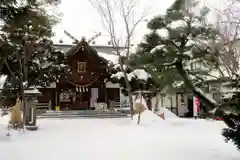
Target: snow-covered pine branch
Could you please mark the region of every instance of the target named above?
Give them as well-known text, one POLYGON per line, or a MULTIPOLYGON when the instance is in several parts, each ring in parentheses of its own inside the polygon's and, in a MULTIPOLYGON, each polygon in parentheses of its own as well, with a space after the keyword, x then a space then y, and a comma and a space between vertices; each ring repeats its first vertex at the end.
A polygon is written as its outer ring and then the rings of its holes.
MULTIPOLYGON (((131 82, 133 79, 137 80, 141 80, 146 82, 150 77, 151 79, 151 75, 148 73, 143 69, 136 69, 132 71, 133 72, 127 73, 128 80, 131 82)), ((121 72, 118 72, 112 75, 111 78, 115 78, 119 79, 124 78, 124 76, 123 72, 119 71, 121 72)))

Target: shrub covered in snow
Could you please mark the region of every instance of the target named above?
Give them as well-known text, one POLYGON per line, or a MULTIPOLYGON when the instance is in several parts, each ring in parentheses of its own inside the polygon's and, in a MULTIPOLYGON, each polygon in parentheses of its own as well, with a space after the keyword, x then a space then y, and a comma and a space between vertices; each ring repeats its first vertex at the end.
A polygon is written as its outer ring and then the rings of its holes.
MULTIPOLYGON (((225 105, 225 107, 223 104, 224 110, 222 111, 218 111, 218 114, 222 117, 224 122, 227 124, 228 128, 223 129, 222 135, 226 138, 227 141, 231 140, 237 147, 240 151, 240 92, 237 92, 230 98, 228 100, 225 105)), ((236 84, 235 85, 236 87, 236 84)))

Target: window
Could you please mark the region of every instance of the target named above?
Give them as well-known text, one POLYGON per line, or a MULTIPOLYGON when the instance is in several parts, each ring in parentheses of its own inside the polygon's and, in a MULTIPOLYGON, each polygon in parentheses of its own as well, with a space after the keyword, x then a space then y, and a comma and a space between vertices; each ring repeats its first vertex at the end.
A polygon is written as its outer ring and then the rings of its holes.
POLYGON ((77 69, 78 73, 82 73, 86 71, 86 62, 77 62, 77 69))

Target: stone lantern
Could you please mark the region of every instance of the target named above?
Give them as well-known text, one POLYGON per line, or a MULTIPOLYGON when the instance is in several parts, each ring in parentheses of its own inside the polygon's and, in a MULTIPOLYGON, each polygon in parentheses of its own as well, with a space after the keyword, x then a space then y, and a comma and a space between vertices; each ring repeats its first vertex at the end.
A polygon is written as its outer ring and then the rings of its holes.
POLYGON ((36 125, 36 117, 37 119, 36 112, 37 103, 38 103, 37 97, 41 95, 41 91, 40 93, 38 89, 29 89, 24 91, 25 95, 26 104, 25 107, 27 108, 26 113, 26 115, 25 126, 27 130, 37 130, 38 127, 36 125))

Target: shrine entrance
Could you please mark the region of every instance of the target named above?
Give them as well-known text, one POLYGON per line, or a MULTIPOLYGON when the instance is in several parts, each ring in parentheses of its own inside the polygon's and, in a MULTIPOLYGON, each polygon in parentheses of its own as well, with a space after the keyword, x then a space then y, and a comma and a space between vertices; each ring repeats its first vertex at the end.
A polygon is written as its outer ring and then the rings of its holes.
POLYGON ((65 89, 61 89, 59 100, 60 103, 59 103, 61 110, 70 110, 68 109, 75 110, 86 110, 90 108, 89 105, 90 107, 91 90, 87 88, 85 88, 81 90, 79 90, 75 88, 63 88, 65 89))
MULTIPOLYGON (((83 110, 94 109, 97 103, 104 103, 108 105, 109 100, 116 101, 115 96, 115 91, 111 92, 112 88, 107 89, 106 82, 110 76, 108 61, 102 57, 100 57, 97 53, 86 41, 83 40, 75 46, 70 49, 66 54, 66 63, 69 67, 70 73, 67 77, 64 76, 60 78, 60 81, 56 82, 54 87, 50 88, 45 88, 41 90, 45 93, 39 98, 43 100, 39 102, 43 102, 51 100, 52 104, 52 108, 56 108, 54 107, 59 105, 61 110, 83 110)), ((116 93, 119 94, 119 88, 116 93)))
POLYGON ((87 88, 83 91, 84 90, 80 91, 76 91, 75 98, 75 103, 73 100, 73 102, 75 106, 74 108, 82 110, 80 109, 90 109, 90 100, 91 96, 90 89, 87 88))

